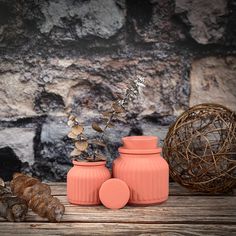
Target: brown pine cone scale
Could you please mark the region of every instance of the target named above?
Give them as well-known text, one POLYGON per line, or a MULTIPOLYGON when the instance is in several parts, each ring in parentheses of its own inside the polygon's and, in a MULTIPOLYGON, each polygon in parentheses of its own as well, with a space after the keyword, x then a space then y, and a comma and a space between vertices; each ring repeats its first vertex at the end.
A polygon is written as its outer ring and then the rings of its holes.
POLYGON ((60 222, 65 211, 64 205, 60 202, 58 198, 52 196, 50 187, 46 183, 41 183, 38 179, 19 173, 13 175, 13 179, 10 184, 11 190, 12 188, 13 193, 22 198, 27 202, 29 207, 37 214, 42 217, 48 218, 50 222, 60 222))

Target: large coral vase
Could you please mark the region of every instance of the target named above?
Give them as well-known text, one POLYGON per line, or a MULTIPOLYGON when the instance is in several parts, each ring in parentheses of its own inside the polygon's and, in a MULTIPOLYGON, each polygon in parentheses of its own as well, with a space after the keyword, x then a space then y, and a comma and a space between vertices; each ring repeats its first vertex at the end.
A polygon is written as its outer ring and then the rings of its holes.
POLYGON ((129 202, 130 204, 141 205, 157 204, 167 200, 169 192, 169 168, 167 162, 160 156, 161 148, 157 147, 157 137, 151 136, 130 136, 122 139, 124 144, 124 146, 119 149, 120 156, 113 163, 113 176, 122 180, 126 182, 130 189, 130 193, 131 193, 129 202))

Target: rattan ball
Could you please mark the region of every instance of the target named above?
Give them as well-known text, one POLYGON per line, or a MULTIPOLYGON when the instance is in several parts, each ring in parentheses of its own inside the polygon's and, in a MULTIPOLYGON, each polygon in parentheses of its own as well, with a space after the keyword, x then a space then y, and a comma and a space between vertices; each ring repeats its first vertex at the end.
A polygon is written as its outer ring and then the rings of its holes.
POLYGON ((224 106, 215 104, 200 104, 191 108, 182 114, 170 128, 164 142, 163 151, 163 155, 169 164, 171 178, 183 186, 195 191, 211 193, 221 193, 229 191, 236 185, 236 114, 224 106))

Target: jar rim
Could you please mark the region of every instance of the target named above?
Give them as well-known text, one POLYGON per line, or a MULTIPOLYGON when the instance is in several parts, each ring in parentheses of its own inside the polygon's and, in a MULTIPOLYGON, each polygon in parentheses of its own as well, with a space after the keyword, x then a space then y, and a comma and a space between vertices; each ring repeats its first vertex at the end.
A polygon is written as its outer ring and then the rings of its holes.
POLYGON ((72 161, 73 165, 78 166, 99 166, 103 165, 103 167, 106 163, 106 161, 102 161, 90 162, 82 162, 75 160, 72 161))
POLYGON ((122 138, 123 144, 124 145, 120 147, 119 150, 120 153, 135 154, 154 154, 159 153, 161 152, 161 148, 158 145, 158 137, 156 136, 128 136, 122 138))
POLYGON ((151 141, 156 140, 157 142, 158 138, 157 136, 147 136, 141 135, 139 136, 127 136, 122 138, 122 141, 129 140, 135 141, 136 140, 140 141, 144 140, 147 141, 151 141))

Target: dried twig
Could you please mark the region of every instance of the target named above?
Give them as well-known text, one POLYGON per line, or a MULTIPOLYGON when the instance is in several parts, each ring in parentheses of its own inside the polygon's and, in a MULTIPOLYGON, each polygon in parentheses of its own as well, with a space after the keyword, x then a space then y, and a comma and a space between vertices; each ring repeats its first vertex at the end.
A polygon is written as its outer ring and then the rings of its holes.
POLYGON ((93 140, 89 140, 84 134, 84 128, 79 122, 76 116, 70 114, 68 118, 68 124, 72 129, 68 135, 68 137, 74 140, 75 145, 75 149, 71 153, 72 158, 82 158, 88 161, 102 161, 107 159, 99 151, 101 147, 106 147, 104 139, 108 128, 115 127, 113 122, 114 118, 118 118, 122 119, 122 115, 126 112, 127 105, 131 102, 133 102, 136 97, 140 94, 141 87, 144 87, 144 80, 142 77, 138 77, 138 78, 131 82, 130 87, 126 90, 125 94, 115 101, 114 101, 112 105, 111 110, 103 112, 103 118, 99 124, 95 122, 92 124, 92 128, 99 134, 98 139, 93 140), (88 152, 88 147, 92 147, 92 154, 88 152), (100 124, 104 124, 102 126, 100 124))

